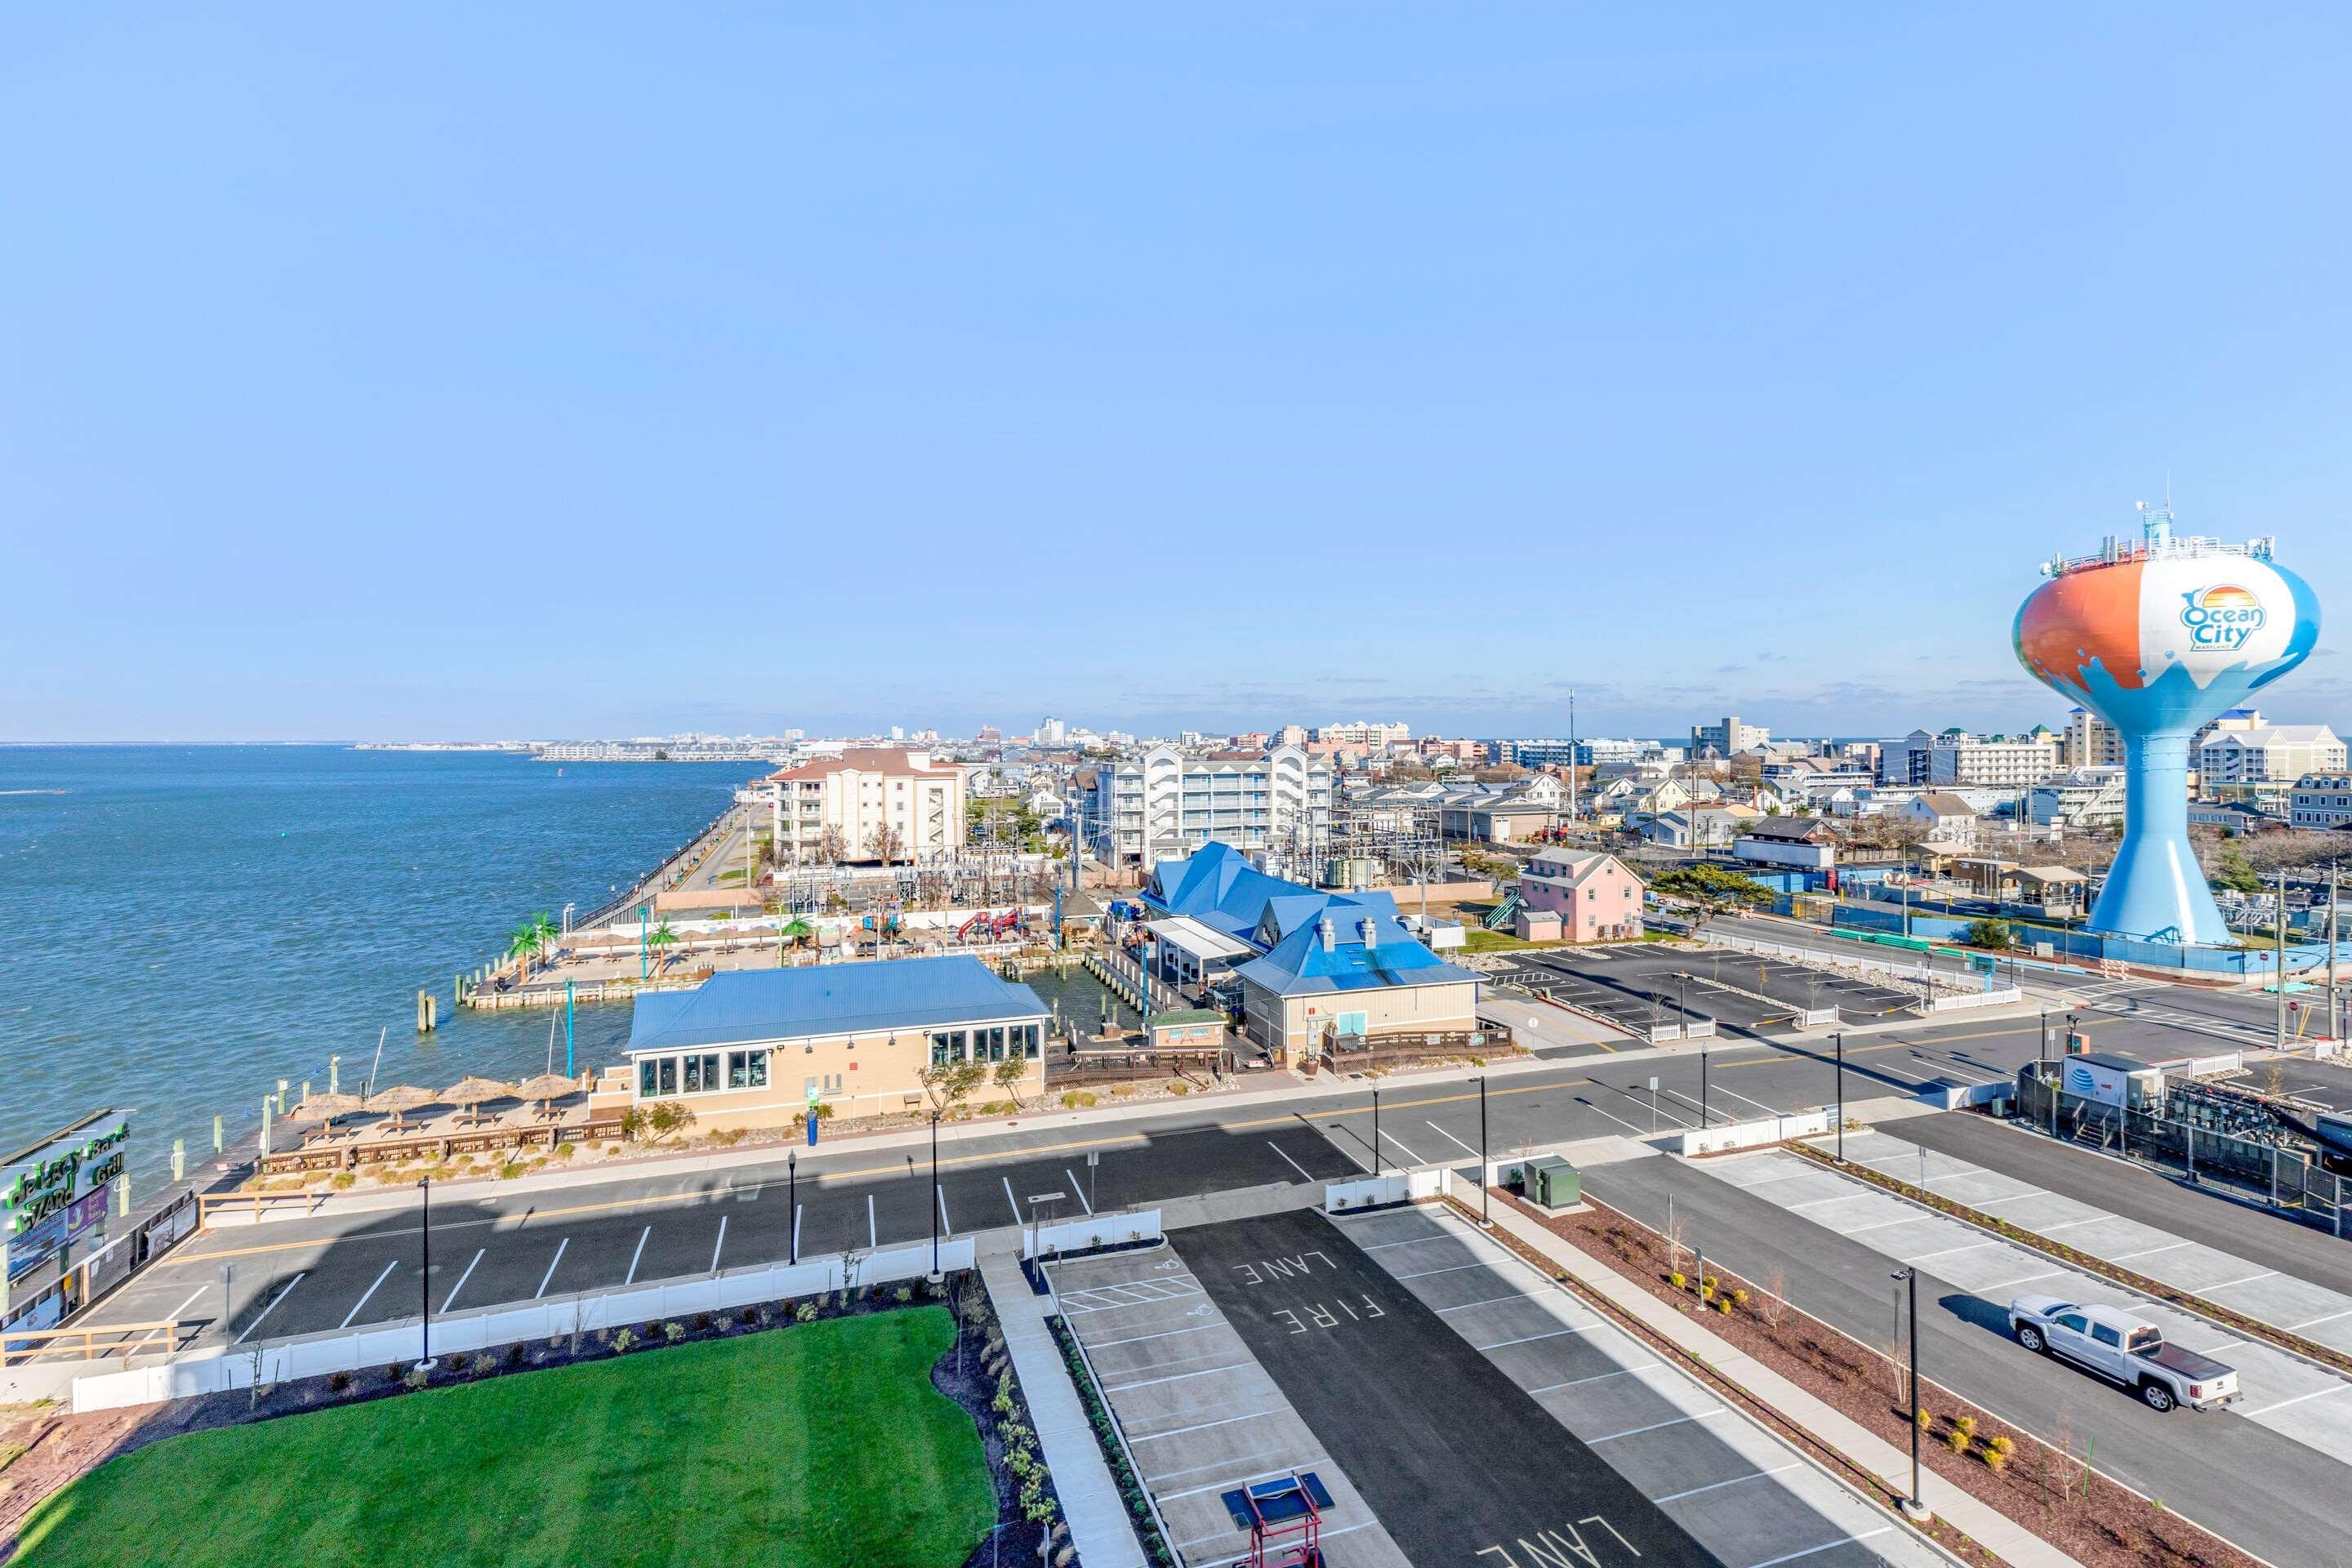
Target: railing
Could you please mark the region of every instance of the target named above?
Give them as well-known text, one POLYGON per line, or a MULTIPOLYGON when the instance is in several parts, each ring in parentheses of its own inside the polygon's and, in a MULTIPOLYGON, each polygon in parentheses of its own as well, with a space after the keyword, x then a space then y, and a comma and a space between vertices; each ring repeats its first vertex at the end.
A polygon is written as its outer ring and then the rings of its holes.
POLYGON ((163 1355, 174 1354, 180 1342, 180 1330, 184 1320, 162 1321, 28 1331, 7 1331, 0 1335, 0 1365, 59 1357, 88 1361, 133 1350, 152 1349, 163 1355), (133 1335, 142 1336, 138 1345, 125 1343, 133 1335), (151 1345, 147 1342, 160 1332, 162 1341, 151 1345))

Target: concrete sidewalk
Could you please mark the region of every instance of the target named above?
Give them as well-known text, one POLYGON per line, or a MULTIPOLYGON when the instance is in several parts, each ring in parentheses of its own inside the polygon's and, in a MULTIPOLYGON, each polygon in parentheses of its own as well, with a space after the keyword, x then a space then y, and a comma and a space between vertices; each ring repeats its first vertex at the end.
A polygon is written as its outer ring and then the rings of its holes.
POLYGON ((1019 1266, 1020 1234, 1010 1229, 985 1234, 978 1241, 980 1272, 997 1315, 1075 1545, 1080 1568, 1146 1568, 1146 1562, 1118 1486, 1106 1462, 1058 1347, 1045 1323, 1048 1299, 1034 1293, 1019 1266))
MULTIPOLYGON (((1739 1352, 1688 1315, 1674 1310, 1603 1263, 1571 1246, 1508 1205, 1492 1208, 1494 1224, 1550 1261, 1629 1316, 1696 1357, 1716 1373, 1872 1473, 1893 1479, 1908 1476, 1910 1457, 1801 1388, 1739 1352)), ((2019 1568, 2065 1568, 2075 1560, 1930 1470, 1922 1472, 1923 1500, 1934 1512, 2019 1568)), ((1455 1177, 1448 1189, 1475 1206, 1478 1194, 1455 1177)))

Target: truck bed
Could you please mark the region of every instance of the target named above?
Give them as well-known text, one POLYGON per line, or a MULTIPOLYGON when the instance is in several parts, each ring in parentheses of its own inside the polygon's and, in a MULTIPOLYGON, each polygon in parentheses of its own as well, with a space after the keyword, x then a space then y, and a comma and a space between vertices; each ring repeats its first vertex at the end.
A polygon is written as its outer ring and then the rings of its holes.
POLYGON ((2228 1364, 2167 1342, 2153 1353, 2141 1357, 2194 1382, 2206 1382, 2232 1372, 2228 1364))

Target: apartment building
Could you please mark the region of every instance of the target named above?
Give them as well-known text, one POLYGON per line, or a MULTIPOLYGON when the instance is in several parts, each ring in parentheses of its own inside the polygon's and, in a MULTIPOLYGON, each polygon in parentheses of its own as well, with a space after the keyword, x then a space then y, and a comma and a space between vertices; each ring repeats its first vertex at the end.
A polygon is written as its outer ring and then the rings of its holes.
POLYGON ((2337 829, 2352 824, 2352 774, 2339 772, 2309 773, 2298 778, 2290 795, 2289 823, 2296 828, 2337 829))
POLYGON ((1410 725, 1402 722, 1387 723, 1358 721, 1323 725, 1316 729, 1313 740, 1326 744, 1345 746, 1370 751, 1382 751, 1392 743, 1408 742, 1412 739, 1410 725))
POLYGON ((1715 724, 1698 726, 1695 731, 1695 744, 1701 752, 1712 751, 1716 755, 1727 757, 1737 752, 1759 749, 1769 743, 1769 732, 1767 727, 1746 724, 1737 716, 1727 716, 1715 724))
POLYGON ((2061 746, 2061 766, 2070 770, 2124 766, 2124 747, 2121 734, 2096 715, 2080 707, 2070 710, 2061 746))
POLYGON ((841 860, 860 861, 935 859, 965 847, 967 778, 962 767, 932 763, 929 752, 887 747, 848 747, 837 754, 772 774, 753 790, 767 799, 780 858, 793 863, 824 863, 829 846, 837 847, 841 860))
POLYGON ((1540 849, 1528 862, 1517 885, 1523 906, 1518 934, 1538 940, 1581 942, 1634 939, 1643 935, 1643 893, 1646 885, 1618 858, 1604 852, 1540 849))
POLYGON ((1961 787, 2028 787, 2043 782, 2061 770, 2062 739, 2042 726, 2024 735, 1977 736, 1954 728, 1934 737, 1928 751, 1927 785, 1940 789, 1961 787))
POLYGON ((2347 747, 2327 725, 2272 725, 2239 730, 2216 730, 2196 752, 2200 784, 2205 791, 2297 780, 2307 774, 2343 772, 2347 764, 2347 747))
POLYGON ((1289 745, 1261 754, 1214 753, 1197 757, 1163 744, 1151 748, 1140 758, 1098 767, 1085 803, 1087 839, 1094 852, 1110 864, 1149 868, 1219 842, 1242 850, 1272 848, 1319 857, 1330 845, 1335 776, 1328 762, 1289 745))
POLYGON ((2028 818, 2036 825, 2083 827, 2112 826, 2123 822, 2127 800, 2123 770, 2119 765, 2078 767, 2055 775, 2030 790, 2026 806, 2028 818))

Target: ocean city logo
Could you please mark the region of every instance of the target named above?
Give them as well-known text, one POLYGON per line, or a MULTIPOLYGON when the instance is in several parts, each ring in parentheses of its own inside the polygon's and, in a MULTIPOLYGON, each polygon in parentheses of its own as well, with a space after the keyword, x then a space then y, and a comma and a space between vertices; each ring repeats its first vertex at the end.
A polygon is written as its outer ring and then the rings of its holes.
POLYGON ((2266 623, 2267 614, 2257 596, 2249 589, 2236 584, 2222 584, 2183 595, 2185 607, 2180 616, 2194 648, 2236 651, 2266 623))

